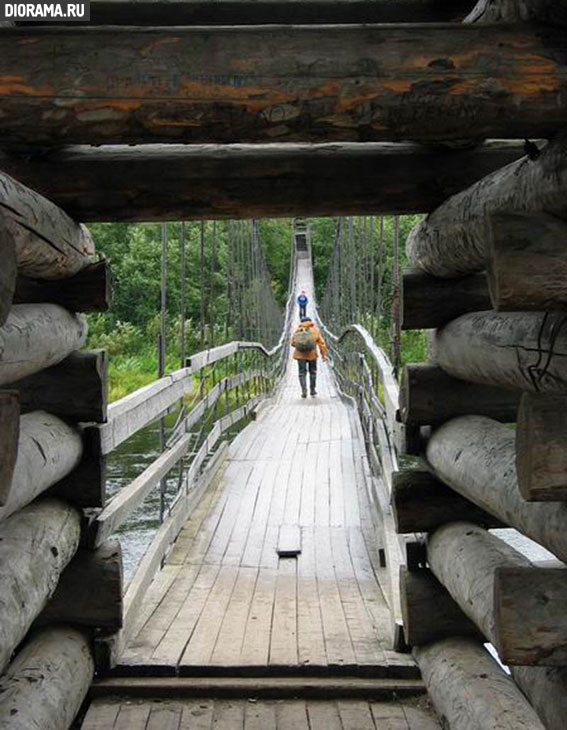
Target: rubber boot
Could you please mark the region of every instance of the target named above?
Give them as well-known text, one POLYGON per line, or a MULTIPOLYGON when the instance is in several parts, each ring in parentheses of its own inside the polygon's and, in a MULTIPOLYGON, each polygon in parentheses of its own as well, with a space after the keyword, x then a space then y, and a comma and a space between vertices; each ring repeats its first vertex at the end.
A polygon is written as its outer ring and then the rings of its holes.
POLYGON ((316 374, 310 374, 310 395, 313 396, 317 395, 316 388, 316 374))
POLYGON ((301 397, 306 399, 307 395, 306 374, 301 375, 300 373, 299 378, 301 389, 301 397))

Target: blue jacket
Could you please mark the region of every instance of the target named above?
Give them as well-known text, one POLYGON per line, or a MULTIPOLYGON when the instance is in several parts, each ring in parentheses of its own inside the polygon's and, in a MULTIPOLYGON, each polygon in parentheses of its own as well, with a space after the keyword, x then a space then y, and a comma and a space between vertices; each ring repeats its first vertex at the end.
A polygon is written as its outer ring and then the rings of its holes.
POLYGON ((308 298, 305 296, 301 295, 297 297, 297 301, 300 306, 306 306, 308 302, 308 298))

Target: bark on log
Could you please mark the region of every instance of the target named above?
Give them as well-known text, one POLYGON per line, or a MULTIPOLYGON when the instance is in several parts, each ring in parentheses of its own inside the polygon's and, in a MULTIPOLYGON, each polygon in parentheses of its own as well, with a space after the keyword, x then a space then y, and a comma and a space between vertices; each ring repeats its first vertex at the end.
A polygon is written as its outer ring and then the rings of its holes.
POLYGON ((76 509, 57 500, 47 499, 29 506, 2 523, 2 538, 0 548, 0 672, 5 668, 13 651, 24 637, 33 621, 41 611, 54 591, 62 571, 69 562, 78 548, 80 536, 80 515, 76 509))
POLYGON ((516 431, 516 468, 519 487, 523 497, 529 501, 552 500, 567 500, 567 394, 555 394, 551 395, 524 393, 518 414, 518 421, 516 431))
POLYGON ((567 25, 567 2, 563 0, 479 0, 477 4, 465 19, 464 23, 495 23, 502 22, 509 23, 534 21, 554 25, 567 25))
POLYGON ((0 506, 5 505, 7 499, 11 489, 13 475, 17 457, 20 425, 20 411, 18 393, 13 391, 0 392, 0 432, 1 436, 0 445, 0 506))
POLYGON ((488 222, 489 230, 487 254, 487 277, 492 306, 499 311, 541 311, 554 309, 567 310, 567 222, 546 214, 528 215, 515 213, 490 216, 488 222))
MULTIPOLYGON (((507 633, 496 626, 495 603, 495 595, 496 573, 498 568, 532 568, 530 561, 509 545, 480 527, 468 522, 456 522, 441 527, 429 536, 427 546, 428 562, 432 572, 471 621, 475 623, 487 640, 494 644, 503 662, 513 664, 514 655, 510 653, 510 642, 518 641, 518 636, 507 633), (501 637, 510 640, 499 643, 501 637)), ((527 644, 528 628, 515 626, 508 629, 524 631, 523 641, 527 644)), ((532 615, 524 618, 528 625, 533 619, 532 615)))
POLYGON ((7 318, 12 305, 16 281, 17 268, 15 247, 13 239, 7 230, 5 220, 5 216, 0 208, 0 259, 2 262, 0 269, 0 327, 4 324, 7 318))
POLYGON ((450 730, 546 730, 529 703, 512 680, 480 644, 470 639, 448 639, 414 649, 414 656, 421 670, 424 681, 439 717, 443 719, 444 726, 450 730))
POLYGON ((511 26, 413 25, 397 26, 307 26, 247 28, 231 27, 140 29, 108 27, 29 29, 7 29, 3 34, 3 54, 0 131, 3 147, 84 143, 202 142, 331 141, 440 141, 471 138, 551 136, 564 126, 567 116, 563 102, 567 89, 566 41, 562 30, 511 26))
POLYGON ((534 708, 543 722, 547 730, 564 730, 567 713, 567 668, 543 667, 523 667, 519 666, 510 668, 514 679, 534 708))
MULTIPOLYGON (((23 185, 4 173, 0 172, 0 210, 4 215, 0 221, 0 225, 4 230, 3 234, 11 237, 14 242, 19 273, 26 276, 48 279, 59 279, 71 276, 93 261, 94 244, 91 236, 86 227, 78 224, 54 204, 39 194, 23 185)), ((2 40, 7 40, 7 34, 13 31, 7 31, 2 40)))
POLYGON ((515 433, 501 424, 481 416, 465 416, 448 422, 435 431, 428 444, 427 457, 431 466, 439 478, 461 494, 512 527, 545 547, 562 561, 567 563, 567 502, 541 503, 526 502, 519 493, 515 465, 515 433))
POLYGON ((567 332, 564 313, 524 312, 480 312, 465 315, 453 321, 434 333, 431 344, 433 358, 440 367, 452 376, 466 381, 529 391, 552 392, 564 392, 567 387, 567 332))
POLYGON ((223 25, 300 24, 338 23, 342 24, 363 23, 445 22, 462 20, 471 7, 471 0, 454 0, 450 3, 439 0, 389 0, 385 2, 375 2, 364 0, 266 0, 255 1, 253 8, 248 0, 174 0, 137 0, 92 0, 90 4, 90 24, 107 25, 132 25, 135 17, 135 25, 169 26, 218 24, 223 25))
POLYGON ((567 137, 559 136, 548 144, 535 161, 525 157, 489 175, 467 189, 449 199, 413 228, 405 243, 408 257, 412 264, 435 276, 454 277, 482 270, 485 266, 487 255, 486 244, 489 236, 488 223, 489 216, 502 213, 545 213, 567 221, 567 137))
POLYGON ((67 623, 87 627, 117 631, 122 628, 123 621, 122 610, 123 578, 121 548, 118 540, 110 540, 95 551, 80 549, 62 574, 55 592, 38 618, 36 624, 41 625, 67 623))
POLYGON ((74 312, 90 312, 105 311, 110 308, 111 300, 111 280, 110 271, 106 260, 102 260, 87 266, 73 276, 63 280, 53 281, 42 281, 25 277, 19 277, 16 282, 16 286, 14 294, 14 303, 39 303, 48 302, 58 304, 74 312))
POLYGON ((492 306, 485 274, 481 273, 452 279, 443 279, 432 276, 417 269, 410 269, 403 272, 402 289, 402 330, 439 328, 453 319, 470 312, 489 310, 492 306))
POLYGON ((532 665, 563 666, 567 665, 567 623, 565 619, 565 607, 567 603, 567 568, 512 568, 502 567, 497 569, 494 578, 494 612, 495 644, 503 661, 512 665, 532 665))
POLYGON ((462 520, 482 525, 487 528, 506 527, 502 522, 453 490, 427 471, 409 470, 402 472, 396 472, 393 477, 392 506, 397 532, 403 534, 430 532, 449 522, 462 520))
POLYGON ((400 588, 404 633, 405 640, 410 647, 417 646, 457 636, 482 639, 482 634, 471 620, 463 612, 447 591, 429 570, 408 571, 403 565, 400 569, 400 588))
POLYGON ((78 422, 107 422, 107 353, 103 350, 73 352, 61 362, 11 384, 8 388, 19 391, 21 411, 25 413, 38 409, 45 410, 52 414, 78 422))
POLYGON ((87 330, 86 320, 80 315, 75 315, 55 304, 21 304, 13 307, 4 326, 0 330, 0 385, 8 384, 60 362, 73 351, 80 349, 86 340, 87 330))
MULTIPOLYGON (((522 156, 523 142, 493 140, 472 149, 454 150, 434 149, 410 143, 327 144, 315 145, 166 145, 82 147, 67 147, 34 157, 0 156, 0 167, 59 205, 78 221, 153 221, 274 216, 398 214, 431 210, 449 197, 486 175, 522 156)), ((476 309, 490 308, 488 295, 485 304, 476 309)))
POLYGON ((16 461, 10 491, 4 505, 0 507, 0 521, 4 519, 35 499, 40 494, 66 476, 79 464, 83 450, 82 440, 79 431, 53 415, 42 411, 36 411, 20 417, 20 434, 16 461))
POLYGON ((469 414, 484 415, 503 422, 515 422, 522 391, 515 391, 488 385, 472 384, 449 375, 437 366, 429 364, 411 364, 404 367, 400 395, 400 413, 405 424, 424 425, 439 424, 454 417, 469 414))
POLYGON ((42 628, 31 636, 0 681, 0 730, 68 730, 86 695, 94 675, 94 664, 89 640, 83 632, 68 626, 42 628))

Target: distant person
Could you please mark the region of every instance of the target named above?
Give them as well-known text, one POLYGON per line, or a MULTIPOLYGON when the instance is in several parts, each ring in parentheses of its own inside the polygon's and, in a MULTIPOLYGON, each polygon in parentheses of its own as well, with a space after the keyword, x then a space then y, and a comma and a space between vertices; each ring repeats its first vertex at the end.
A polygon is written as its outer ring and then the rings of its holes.
POLYGON ((299 307, 299 314, 300 318, 306 317, 306 308, 309 300, 306 294, 305 290, 302 290, 300 294, 297 298, 297 300, 299 307))
POLYGON ((294 333, 291 342, 291 346, 295 348, 293 358, 298 361, 299 377, 302 398, 307 398, 307 370, 309 370, 310 382, 310 395, 313 396, 317 395, 316 388, 317 366, 317 348, 319 348, 323 361, 327 361, 327 347, 320 331, 309 317, 303 316, 300 325, 294 333))

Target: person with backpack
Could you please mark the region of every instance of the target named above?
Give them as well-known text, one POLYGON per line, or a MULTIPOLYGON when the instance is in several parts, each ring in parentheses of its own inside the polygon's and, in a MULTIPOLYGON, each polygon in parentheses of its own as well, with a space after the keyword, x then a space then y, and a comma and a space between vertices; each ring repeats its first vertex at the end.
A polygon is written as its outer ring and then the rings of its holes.
POLYGON ((317 356, 317 348, 319 348, 323 361, 327 361, 327 347, 320 331, 309 317, 303 316, 301 319, 301 323, 294 333, 291 342, 291 346, 295 348, 293 358, 298 361, 299 373, 299 378, 301 389, 301 398, 307 398, 307 371, 309 371, 310 383, 310 392, 311 396, 316 396, 317 356))
POLYGON ((300 318, 306 316, 306 309, 308 302, 308 298, 306 294, 305 290, 302 290, 300 294, 297 298, 298 306, 299 304, 299 314, 300 318))

